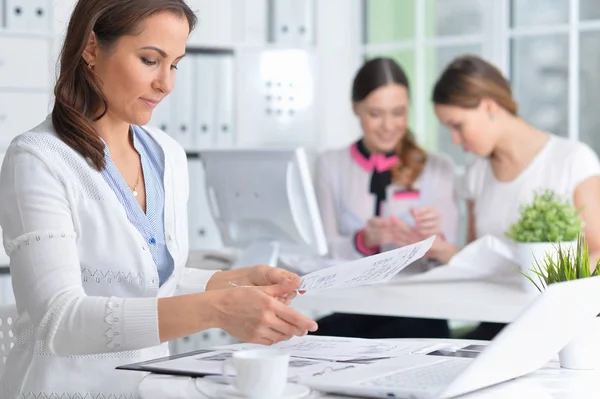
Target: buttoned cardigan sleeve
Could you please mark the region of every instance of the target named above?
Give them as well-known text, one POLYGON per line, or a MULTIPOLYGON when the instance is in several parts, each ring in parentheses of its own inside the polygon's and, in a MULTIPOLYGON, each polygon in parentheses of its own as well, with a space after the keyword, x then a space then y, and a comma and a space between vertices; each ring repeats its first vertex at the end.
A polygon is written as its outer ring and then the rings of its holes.
POLYGON ((54 174, 43 160, 13 143, 8 149, 0 174, 0 223, 4 236, 4 246, 10 258, 10 270, 15 293, 20 300, 17 304, 21 317, 28 317, 36 328, 38 341, 43 344, 43 350, 58 356, 97 354, 114 351, 141 349, 159 344, 157 298, 124 298, 87 296, 83 289, 76 237, 66 183, 54 174))

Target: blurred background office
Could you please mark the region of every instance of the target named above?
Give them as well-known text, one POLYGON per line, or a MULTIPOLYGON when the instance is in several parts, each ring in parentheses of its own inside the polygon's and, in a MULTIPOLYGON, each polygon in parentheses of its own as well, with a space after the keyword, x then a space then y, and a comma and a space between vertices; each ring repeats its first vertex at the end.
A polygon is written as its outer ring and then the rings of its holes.
MULTIPOLYGON (((352 78, 364 60, 378 56, 388 56, 399 62, 407 72, 412 87, 410 125, 418 143, 429 151, 449 153, 457 165, 456 174, 460 175, 469 159, 458 146, 452 145, 450 134, 437 123, 430 100, 432 86, 442 69, 456 56, 467 53, 479 55, 498 66, 511 81, 522 117, 534 125, 549 132, 588 143, 596 151, 600 150, 600 114, 597 110, 600 96, 600 1, 593 0, 187 0, 199 15, 199 24, 189 41, 188 55, 178 69, 176 88, 167 100, 157 108, 151 122, 177 139, 188 152, 191 181, 189 216, 190 248, 197 253, 224 250, 221 237, 208 209, 201 166, 197 156, 199 150, 210 148, 281 147, 304 147, 311 159, 324 150, 347 146, 361 135, 360 127, 352 111, 349 96, 352 78)), ((14 136, 32 127, 44 118, 51 108, 56 61, 74 0, 0 0, 0 158, 14 136)), ((0 288, 0 303, 14 302, 7 269, 8 259, 0 248, 0 269, 3 273, 0 288)), ((458 237, 465 237, 464 220, 458 237)))

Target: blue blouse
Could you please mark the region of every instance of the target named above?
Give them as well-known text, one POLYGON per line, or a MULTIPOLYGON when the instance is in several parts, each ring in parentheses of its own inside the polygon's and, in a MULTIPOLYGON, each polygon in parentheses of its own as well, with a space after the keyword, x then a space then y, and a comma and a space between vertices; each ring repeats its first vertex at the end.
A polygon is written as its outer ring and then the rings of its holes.
POLYGON ((174 268, 174 261, 167 248, 164 229, 164 209, 165 197, 163 181, 164 175, 164 154, 157 142, 142 128, 131 124, 133 132, 133 143, 141 158, 143 176, 146 192, 146 212, 145 214, 125 181, 112 160, 107 146, 105 145, 106 168, 101 172, 104 179, 115 193, 118 199, 125 209, 128 219, 136 228, 148 244, 159 275, 159 284, 162 285, 172 275, 174 268))

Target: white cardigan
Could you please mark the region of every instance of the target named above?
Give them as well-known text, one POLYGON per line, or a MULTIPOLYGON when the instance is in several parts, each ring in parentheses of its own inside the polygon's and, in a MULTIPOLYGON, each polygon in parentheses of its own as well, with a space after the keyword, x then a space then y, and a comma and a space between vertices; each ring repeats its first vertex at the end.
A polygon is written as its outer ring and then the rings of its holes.
POLYGON ((188 252, 187 204, 189 190, 186 156, 181 147, 170 137, 158 130, 147 129, 165 153, 164 189, 165 193, 165 233, 168 249, 174 259, 175 272, 159 289, 157 268, 145 241, 128 219, 124 209, 101 175, 80 155, 60 140, 53 129, 51 119, 47 118, 41 125, 17 137, 8 148, 0 175, 0 222, 4 235, 4 246, 10 258, 10 269, 19 315, 14 327, 17 343, 9 354, 0 387, 0 397, 4 399, 49 397, 66 398, 134 398, 143 373, 115 370, 116 366, 168 355, 168 346, 159 342, 157 297, 202 291, 214 272, 185 268, 188 252))

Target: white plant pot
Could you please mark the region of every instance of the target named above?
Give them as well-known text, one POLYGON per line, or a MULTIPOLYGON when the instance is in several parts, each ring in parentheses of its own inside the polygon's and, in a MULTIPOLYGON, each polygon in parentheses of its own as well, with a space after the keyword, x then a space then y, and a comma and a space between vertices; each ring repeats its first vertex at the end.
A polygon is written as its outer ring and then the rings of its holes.
MULTIPOLYGON (((538 280, 532 270, 537 267, 536 262, 541 268, 548 253, 555 259, 556 259, 559 244, 547 242, 541 243, 536 243, 518 242, 516 246, 516 254, 520 267, 521 272, 525 273, 533 277, 534 281, 539 285, 538 280)), ((539 292, 533 283, 524 276, 521 276, 521 286, 524 291, 532 293, 539 293, 539 292)), ((561 250, 570 250, 576 247, 576 241, 564 242, 560 243, 561 250)))
POLYGON ((577 334, 559 353, 560 364, 562 368, 578 370, 595 370, 600 369, 600 318, 596 317, 577 334))

